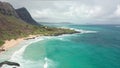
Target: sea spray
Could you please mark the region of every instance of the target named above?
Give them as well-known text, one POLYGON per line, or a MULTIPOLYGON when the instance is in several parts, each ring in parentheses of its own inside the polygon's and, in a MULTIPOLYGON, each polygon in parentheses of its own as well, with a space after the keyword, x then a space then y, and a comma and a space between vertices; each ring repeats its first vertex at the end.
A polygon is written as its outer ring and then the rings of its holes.
POLYGON ((45 56, 44 62, 45 60, 44 68, 48 68, 48 61, 46 60, 48 60, 45 56))
POLYGON ((62 28, 74 30, 80 32, 81 34, 88 33, 97 33, 98 31, 86 30, 79 29, 66 27, 60 27, 62 28))
MULTIPOLYGON (((49 39, 52 37, 47 36, 49 37, 42 36, 44 37, 38 37, 35 39, 25 40, 22 45, 22 46, 19 50, 15 51, 9 60, 9 61, 13 61, 19 63, 20 65, 21 66, 16 68, 37 68, 35 67, 44 68, 49 68, 50 67, 55 68, 55 64, 54 66, 55 63, 50 59, 49 60, 46 56, 44 59, 40 59, 36 61, 34 60, 25 59, 24 60, 23 55, 27 47, 33 43, 35 43, 39 41, 41 41, 45 39, 49 39)), ((1 68, 12 68, 12 66, 5 65, 1 68)), ((14 67, 14 66, 13 65, 13 67, 14 67)))
POLYGON ((24 52, 27 47, 28 46, 33 43, 37 42, 44 39, 41 38, 39 39, 35 39, 27 40, 26 42, 26 39, 24 45, 25 43, 25 45, 17 51, 15 52, 14 53, 11 57, 10 61, 18 61, 18 59, 22 59, 22 56, 24 52))
MULTIPOLYGON (((81 28, 88 31, 93 31, 93 30, 98 32, 99 33, 91 32, 83 33, 73 34, 66 37, 67 36, 58 37, 42 41, 40 42, 40 46, 41 45, 45 46, 46 50, 46 55, 41 59, 43 60, 36 60, 38 61, 31 60, 31 62, 29 58, 25 59, 22 59, 26 62, 21 63, 23 64, 19 63, 23 66, 19 68, 45 68, 43 67, 52 68, 120 68, 120 59, 119 61, 120 55, 120 49, 119 44, 120 46, 119 40, 120 42, 120 35, 119 37, 120 31, 120 29, 119 29, 114 26, 110 26, 94 25, 95 26, 88 25, 84 26, 80 25, 72 26, 70 26, 81 30, 81 28), (64 39, 67 40, 71 40, 69 41, 64 41, 64 39), (45 59, 46 57, 47 59, 47 60, 45 59), (57 66, 54 65, 58 64, 57 65, 57 66), (59 38, 57 39, 55 38, 59 38), (60 38, 60 41, 59 39, 60 38)), ((35 56, 39 56, 39 53, 38 55, 35 56)), ((32 44, 33 46, 35 45, 33 44, 32 44)), ((19 61, 23 62, 20 60, 19 60, 19 61)), ((37 44, 36 42, 35 44, 37 44)), ((28 46, 27 48, 29 48, 28 46)))
POLYGON ((43 68, 56 68, 57 63, 56 65, 55 61, 52 60, 46 57, 44 59, 44 63, 43 68))
POLYGON ((84 30, 80 29, 70 28, 72 30, 78 31, 82 34, 87 33, 97 33, 98 31, 84 30))
MULTIPOLYGON (((39 37, 35 39, 26 40, 22 43, 25 44, 21 46, 24 46, 18 50, 14 52, 9 61, 12 61, 17 62, 21 64, 21 67, 19 68, 25 68, 24 65, 25 63, 27 66, 28 62, 29 64, 32 63, 36 63, 34 62, 29 60, 25 60, 23 59, 23 55, 25 50, 30 44, 40 41, 44 39, 44 37, 39 37)), ((7 64, 6 66, 5 64, 4 68, 8 68, 7 64)))

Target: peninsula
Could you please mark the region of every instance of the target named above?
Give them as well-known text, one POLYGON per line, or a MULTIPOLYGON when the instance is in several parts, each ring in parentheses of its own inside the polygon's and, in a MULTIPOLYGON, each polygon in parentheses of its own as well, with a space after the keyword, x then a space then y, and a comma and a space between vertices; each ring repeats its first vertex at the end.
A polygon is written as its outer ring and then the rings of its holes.
POLYGON ((29 38, 37 36, 57 36, 63 34, 69 34, 78 33, 78 31, 67 29, 52 27, 45 26, 36 22, 32 17, 25 7, 17 9, 14 9, 14 8, 10 3, 6 2, 0 2, 0 52, 4 51, 9 48, 19 43, 27 37, 29 38))

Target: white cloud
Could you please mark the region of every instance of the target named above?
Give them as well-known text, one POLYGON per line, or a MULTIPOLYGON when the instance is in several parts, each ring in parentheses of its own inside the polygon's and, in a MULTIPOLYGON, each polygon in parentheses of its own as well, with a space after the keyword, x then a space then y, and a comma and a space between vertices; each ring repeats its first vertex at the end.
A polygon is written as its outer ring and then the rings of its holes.
POLYGON ((118 5, 116 11, 113 13, 117 16, 120 17, 120 5, 118 5))
POLYGON ((47 17, 51 15, 52 15, 50 10, 49 9, 45 9, 41 11, 37 10, 32 11, 31 13, 33 13, 32 16, 36 18, 47 17))
POLYGON ((56 6, 54 7, 57 7, 59 8, 56 8, 58 9, 50 8, 48 10, 48 8, 41 10, 35 10, 32 12, 31 13, 33 17, 38 18, 46 17, 47 18, 53 18, 57 19, 55 18, 62 19, 69 19, 67 20, 72 19, 80 19, 89 18, 93 18, 101 16, 102 12, 102 7, 100 6, 93 6, 83 5, 85 4, 79 5, 79 6, 75 4, 70 4, 72 5, 68 4, 70 5, 66 7, 67 6, 63 6, 64 5, 66 5, 66 3, 63 4, 64 3, 60 4, 59 5, 60 6, 63 5, 61 6, 63 7, 59 7, 58 6, 58 5, 56 6), (63 10, 63 8, 67 11, 60 11, 58 10, 63 10))
POLYGON ((79 17, 90 18, 100 16, 99 14, 101 14, 101 12, 102 8, 98 6, 90 6, 84 5, 80 5, 80 7, 74 7, 73 11, 74 9, 75 11, 73 12, 78 14, 77 15, 81 16, 79 17))
MULTIPOLYGON (((88 21, 111 21, 111 20, 113 21, 117 19, 117 21, 120 21, 120 0, 73 0, 67 1, 69 0, 64 1, 58 0, 45 0, 47 1, 41 0, 7 0, 8 1, 9 2, 16 8, 22 7, 24 6, 28 9, 32 16, 34 18, 38 21, 49 21, 47 22, 51 21, 55 22, 64 21, 69 21, 67 22, 71 21, 75 22, 88 21)), ((4 0, 1 1, 7 1, 4 0)))

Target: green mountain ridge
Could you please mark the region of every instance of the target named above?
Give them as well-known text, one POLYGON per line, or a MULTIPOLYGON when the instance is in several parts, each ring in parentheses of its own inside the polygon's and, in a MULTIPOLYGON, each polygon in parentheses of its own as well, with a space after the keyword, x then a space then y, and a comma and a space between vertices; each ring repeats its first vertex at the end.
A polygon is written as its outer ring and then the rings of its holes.
POLYGON ((21 7, 23 8, 15 9, 16 12, 22 20, 30 24, 35 25, 41 25, 35 21, 30 14, 25 7, 21 7))
MULTIPOLYGON (((22 19, 21 18, 19 15, 12 6, 12 5, 6 2, 0 2, 0 46, 1 46, 3 45, 5 40, 16 39, 21 37, 25 37, 29 35, 33 35, 38 34, 46 36, 49 36, 47 35, 51 36, 63 34, 67 34, 76 33, 76 31, 67 29, 56 28, 54 27, 49 27, 41 25, 33 25, 28 22, 24 22, 26 21, 22 19)), ((30 16, 29 14, 28 17, 30 16)), ((31 19, 33 18, 28 18, 31 19)), ((25 16, 27 16, 26 14, 25 16)))

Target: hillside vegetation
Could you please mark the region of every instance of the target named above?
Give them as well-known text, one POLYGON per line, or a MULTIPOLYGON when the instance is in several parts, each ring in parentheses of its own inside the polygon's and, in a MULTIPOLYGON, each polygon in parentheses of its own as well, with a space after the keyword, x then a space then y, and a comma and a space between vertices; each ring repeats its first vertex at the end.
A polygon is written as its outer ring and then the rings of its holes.
MULTIPOLYGON (((59 28, 49 27, 41 25, 33 25, 25 20, 27 17, 27 20, 32 21, 34 21, 29 19, 33 19, 32 18, 28 12, 27 11, 26 9, 25 12, 29 14, 25 15, 26 16, 25 19, 23 19, 18 15, 22 15, 21 14, 19 11, 20 14, 17 14, 17 13, 13 7, 8 3, 4 2, 0 2, 0 46, 1 46, 3 45, 5 40, 17 39, 18 38, 25 37, 29 35, 36 35, 36 34, 47 36, 55 36, 63 34, 67 34, 76 33, 76 31, 72 30, 59 28)), ((24 12, 23 9, 22 12, 24 12)), ((34 23, 36 23, 35 21, 34 23)))
POLYGON ((0 15, 0 47, 3 43, 4 45, 4 40, 16 39, 21 37, 25 37, 29 35, 33 35, 38 34, 48 36, 49 35, 50 36, 54 36, 62 34, 76 33, 75 32, 74 30, 64 29, 51 27, 43 26, 37 26, 29 24, 28 24, 20 19, 17 18, 13 16, 9 16, 1 14, 0 15))

